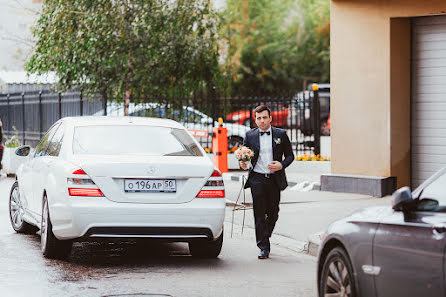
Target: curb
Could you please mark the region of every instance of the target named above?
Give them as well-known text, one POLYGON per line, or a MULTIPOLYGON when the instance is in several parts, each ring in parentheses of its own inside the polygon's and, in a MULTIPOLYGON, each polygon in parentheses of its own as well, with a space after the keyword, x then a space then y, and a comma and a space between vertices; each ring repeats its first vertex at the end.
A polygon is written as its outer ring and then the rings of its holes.
POLYGON ((324 234, 324 232, 318 232, 308 237, 308 254, 313 256, 316 257, 318 256, 319 248, 322 242, 324 234))
MULTIPOLYGON (((271 239, 271 243, 296 252, 307 254, 311 256, 317 257, 319 248, 322 242, 324 232, 319 232, 308 236, 308 240, 304 241, 300 241, 284 235, 273 233, 271 239)), ((290 181, 288 181, 290 191, 308 192, 309 191, 320 190, 320 183, 316 182, 304 181, 299 183, 290 181)), ((233 224, 234 233, 239 233, 245 234, 255 240, 255 232, 254 228, 244 225, 244 233, 242 231, 242 226, 235 223, 233 224)), ((224 179, 241 182, 243 176, 247 174, 238 174, 224 173, 224 179)), ((226 206, 233 207, 248 207, 252 206, 252 202, 242 203, 237 203, 226 198, 226 206)), ((225 221, 225 224, 231 225, 231 222, 225 221)))
POLYGON ((249 202, 245 203, 237 203, 233 201, 226 198, 225 201, 226 199, 226 206, 237 206, 244 207, 242 206, 248 207, 252 206, 252 203, 249 202))
MULTIPOLYGON (((324 231, 308 236, 308 241, 300 241, 280 234, 274 233, 271 238, 271 243, 293 251, 299 253, 303 253, 317 258, 320 245, 322 241, 324 231)), ((242 227, 234 222, 233 228, 235 234, 246 234, 249 239, 255 240, 255 231, 252 227, 244 225, 244 232, 242 232, 242 227)), ((224 221, 228 226, 224 228, 231 230, 230 226, 231 222, 224 221)))
MULTIPOLYGON (((271 239, 271 243, 285 248, 295 252, 307 254, 317 258, 320 245, 321 245, 324 234, 324 232, 319 232, 308 236, 308 241, 300 241, 287 236, 281 234, 273 233, 271 239)), ((250 226, 245 225, 242 231, 242 226, 234 222, 233 225, 230 221, 225 221, 226 227, 224 227, 228 230, 233 230, 233 232, 237 237, 237 234, 245 234, 250 239, 255 240, 255 229, 250 226)), ((234 203, 232 203, 231 206, 237 205, 234 203)), ((243 207, 243 204, 236 204, 243 207)))
MULTIPOLYGON (((279 234, 273 233, 271 240, 271 244, 273 244, 285 248, 294 252, 308 254, 308 242, 300 241, 284 236, 279 234)), ((231 237, 238 236, 236 237, 244 236, 248 239, 255 242, 255 230, 250 227, 245 225, 242 233, 242 226, 235 223, 232 226, 231 222, 225 221, 225 230, 229 230, 233 229, 233 236, 231 237)))
POLYGON ((320 191, 321 187, 319 182, 317 182, 303 181, 303 182, 296 184, 290 188, 291 191, 295 191, 304 192, 312 191, 317 190, 315 191, 320 191))

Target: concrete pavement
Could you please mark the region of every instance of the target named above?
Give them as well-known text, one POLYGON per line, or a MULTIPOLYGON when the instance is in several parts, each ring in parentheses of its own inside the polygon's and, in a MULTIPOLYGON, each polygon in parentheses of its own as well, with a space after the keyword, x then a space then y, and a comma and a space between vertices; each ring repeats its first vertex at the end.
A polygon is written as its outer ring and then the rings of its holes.
POLYGON ((36 235, 16 234, 11 227, 8 210, 9 190, 14 180, 9 178, 0 178, 0 193, 4 194, 0 202, 0 264, 1 270, 0 297, 32 297, 62 296, 66 297, 129 296, 167 296, 198 297, 202 296, 225 297, 229 296, 260 297, 276 296, 285 297, 317 297, 316 266, 315 258, 304 254, 298 254, 288 248, 275 246, 270 259, 262 262, 257 259, 258 250, 246 231, 242 235, 240 230, 233 230, 233 238, 230 237, 231 225, 225 221, 225 237, 222 251, 218 259, 201 259, 190 257, 187 243, 167 243, 151 241, 117 240, 98 242, 75 242, 69 260, 54 260, 43 258, 40 249, 40 237, 36 235))
MULTIPOLYGON (((391 196, 380 198, 356 194, 327 192, 312 190, 316 187, 302 187, 303 183, 313 184, 318 182, 321 174, 329 173, 329 162, 292 162, 295 166, 287 168, 287 175, 290 186, 281 194, 281 201, 279 217, 274 233, 271 239, 273 244, 281 245, 297 252, 307 252, 312 255, 316 255, 321 240, 322 234, 333 221, 349 215, 365 207, 391 205, 391 196)), ((241 176, 246 175, 246 171, 235 171, 224 174, 227 201, 228 203, 226 223, 237 226, 237 232, 241 232, 240 226, 244 225, 244 233, 253 238, 255 245, 254 226, 252 207, 252 197, 249 189, 245 190, 245 200, 241 191, 241 176), (237 206, 235 203, 238 199, 237 206)))
MULTIPOLYGON (((321 174, 330 173, 330 162, 296 162, 292 163, 286 171, 290 186, 282 192, 279 219, 271 239, 272 243, 296 252, 305 252, 315 256, 320 243, 321 235, 333 221, 337 220, 365 207, 386 205, 390 207, 391 202, 390 196, 381 198, 356 194, 327 192, 315 190, 321 174)), ((241 189, 241 176, 248 173, 241 170, 224 173, 224 178, 226 190, 227 208, 225 223, 225 230, 248 238, 255 247, 255 239, 251 190, 244 190, 245 198, 241 189)))

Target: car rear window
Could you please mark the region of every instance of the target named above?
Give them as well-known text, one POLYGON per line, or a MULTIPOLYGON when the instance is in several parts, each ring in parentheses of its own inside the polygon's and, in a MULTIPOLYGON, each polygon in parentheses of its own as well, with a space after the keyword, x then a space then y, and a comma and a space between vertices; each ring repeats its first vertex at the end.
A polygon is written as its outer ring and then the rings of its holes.
POLYGON ((103 155, 144 155, 167 156, 202 156, 201 151, 193 138, 185 130, 165 127, 126 125, 107 125, 99 126, 80 126, 75 128, 73 139, 73 154, 103 155))

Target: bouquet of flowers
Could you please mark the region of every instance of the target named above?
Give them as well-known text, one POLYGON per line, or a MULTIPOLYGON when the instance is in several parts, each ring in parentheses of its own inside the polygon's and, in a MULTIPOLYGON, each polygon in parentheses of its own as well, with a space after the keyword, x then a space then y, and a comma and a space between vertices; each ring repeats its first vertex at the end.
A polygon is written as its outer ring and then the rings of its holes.
POLYGON ((235 156, 238 161, 248 162, 251 160, 254 155, 253 151, 247 147, 245 146, 241 146, 234 152, 235 156))

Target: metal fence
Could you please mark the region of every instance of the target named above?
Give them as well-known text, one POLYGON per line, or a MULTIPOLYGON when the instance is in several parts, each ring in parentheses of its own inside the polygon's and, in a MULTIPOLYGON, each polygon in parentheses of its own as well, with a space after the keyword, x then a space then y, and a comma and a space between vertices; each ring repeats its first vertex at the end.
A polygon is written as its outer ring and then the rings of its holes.
POLYGON ((60 118, 70 116, 80 116, 85 114, 89 114, 102 109, 103 101, 99 100, 91 100, 83 97, 81 92, 75 91, 62 93, 46 91, 32 91, 24 93, 0 94, 0 116, 3 126, 3 132, 6 137, 10 137, 14 134, 18 132, 22 144, 36 145, 49 127, 60 118))
MULTIPOLYGON (((271 108, 272 125, 286 130, 296 155, 307 154, 320 154, 320 146, 320 112, 318 92, 303 92, 293 96, 220 97, 216 95, 208 97, 203 95, 187 96, 153 96, 144 103, 130 102, 129 113, 133 116, 147 116, 173 119, 181 123, 195 134, 200 142, 203 147, 210 150, 212 146, 212 139, 203 132, 211 132, 213 127, 218 126, 218 117, 224 119, 224 125, 228 130, 229 150, 242 144, 246 132, 251 128, 255 127, 253 109, 260 104, 265 104, 271 108)), ((60 118, 68 116, 102 115, 117 116, 124 115, 123 102, 107 101, 102 98, 87 98, 79 91, 61 93, 46 91, 37 91, 24 93, 8 94, 0 94, 0 118, 3 123, 3 131, 7 138, 18 132, 22 144, 36 145, 49 127, 60 118)))

